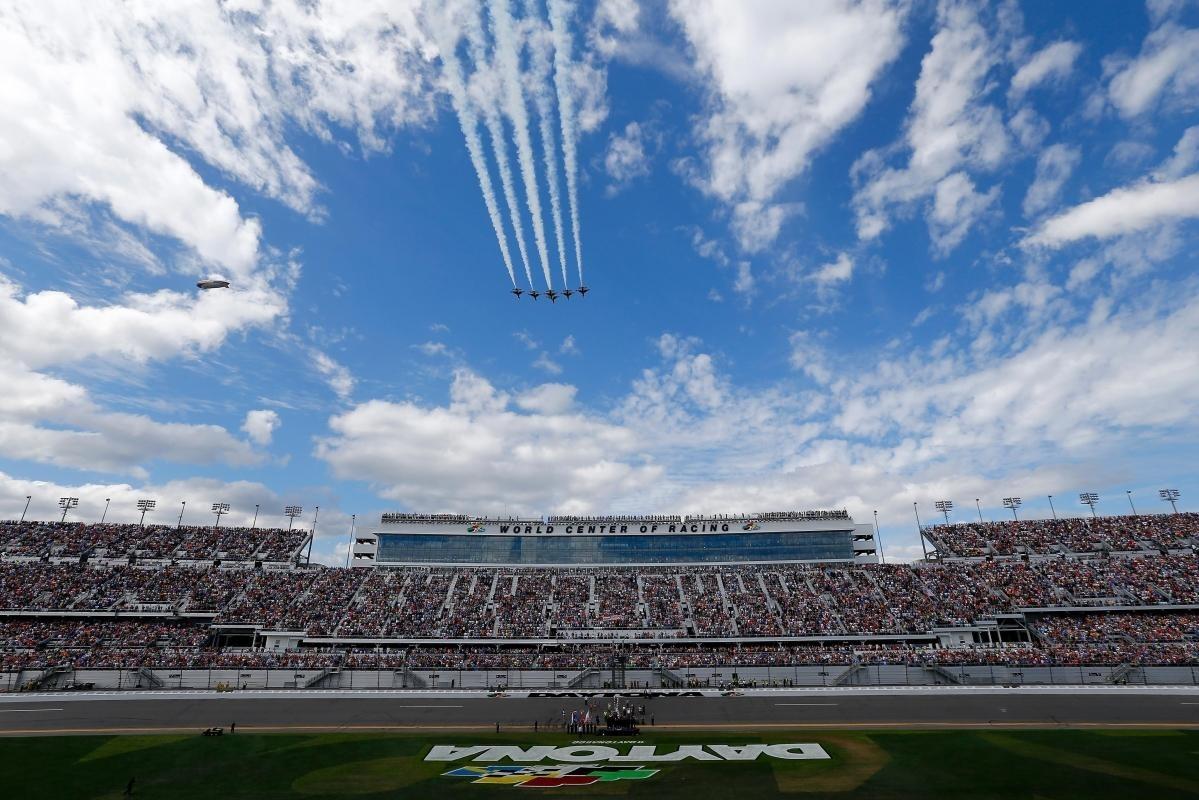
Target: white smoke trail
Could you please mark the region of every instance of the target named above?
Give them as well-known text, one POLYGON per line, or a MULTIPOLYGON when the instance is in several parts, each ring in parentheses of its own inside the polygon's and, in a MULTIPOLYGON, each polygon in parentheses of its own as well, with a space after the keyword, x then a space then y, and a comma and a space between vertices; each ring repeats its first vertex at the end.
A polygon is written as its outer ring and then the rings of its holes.
MULTIPOLYGON (((484 124, 488 132, 500 176, 501 185, 518 249, 529 286, 534 287, 524 236, 523 221, 520 213, 507 153, 502 121, 494 103, 489 98, 480 103, 483 114, 484 124)), ((488 64, 481 18, 481 10, 475 2, 467 16, 465 28, 476 75, 481 74, 488 64)))
POLYGON ((499 69, 503 87, 504 108, 513 125, 518 161, 522 175, 527 203, 532 220, 533 233, 547 287, 553 289, 552 276, 550 272, 542 210, 531 141, 528 116, 524 98, 518 46, 514 30, 509 0, 490 0, 487 4, 491 18, 495 40, 496 65, 499 69))
POLYGON ((577 173, 576 122, 569 75, 571 54, 571 46, 568 29, 569 11, 564 0, 548 0, 548 5, 554 51, 554 79, 558 100, 565 173, 571 219, 571 225, 580 284, 583 284, 583 263, 581 255, 580 226, 577 195, 577 173))
POLYGON ((549 91, 550 69, 550 43, 547 38, 548 29, 542 25, 539 9, 539 0, 525 0, 525 17, 536 26, 530 42, 531 64, 533 75, 533 96, 538 116, 539 130, 543 148, 543 160, 546 172, 558 256, 564 286, 568 285, 566 258, 557 161, 557 143, 553 131, 553 100, 549 91))
POLYGON ((467 95, 460 63, 456 54, 456 37, 440 35, 438 41, 452 104, 458 117, 472 165, 476 172, 488 215, 494 230, 504 263, 513 285, 517 285, 506 234, 500 214, 493 186, 478 133, 478 120, 476 112, 467 95))

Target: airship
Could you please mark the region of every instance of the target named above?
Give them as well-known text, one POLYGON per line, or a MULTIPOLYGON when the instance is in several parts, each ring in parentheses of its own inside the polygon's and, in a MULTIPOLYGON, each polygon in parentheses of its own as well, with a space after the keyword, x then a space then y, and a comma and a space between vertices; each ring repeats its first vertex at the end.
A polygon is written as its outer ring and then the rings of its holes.
POLYGON ((207 290, 228 288, 230 286, 230 282, 226 280, 214 278, 209 278, 198 281, 196 285, 200 290, 207 290))

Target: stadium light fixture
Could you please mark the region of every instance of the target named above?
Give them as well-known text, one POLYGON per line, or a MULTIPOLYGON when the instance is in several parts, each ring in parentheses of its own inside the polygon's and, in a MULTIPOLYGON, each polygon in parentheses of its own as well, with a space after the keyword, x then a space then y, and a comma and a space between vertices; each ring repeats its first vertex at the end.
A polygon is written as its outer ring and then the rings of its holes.
POLYGON ((146 513, 156 507, 156 500, 150 499, 139 499, 136 504, 137 508, 141 511, 140 527, 144 527, 144 520, 146 513))
POLYGON ((109 508, 111 498, 105 498, 105 506, 100 523, 102 525, 105 523, 107 511, 109 508))
POLYGON ((883 564, 885 564, 885 552, 878 523, 878 511, 874 510, 873 514, 874 520, 874 524, 876 535, 876 540, 878 544, 879 553, 883 564))
POLYGON ((1052 516, 1053 516, 1054 520, 1057 520, 1055 508, 1053 502, 1053 495, 1047 495, 1050 504, 1052 516))
POLYGON ((284 507, 283 514, 289 518, 288 530, 290 531, 294 522, 294 519, 302 514, 303 510, 302 506, 290 505, 284 507))
POLYGON ((31 495, 26 497, 26 503, 19 522, 23 523, 29 507, 31 500, 31 495))
POLYGON ((1171 504, 1174 514, 1177 514, 1176 502, 1180 497, 1180 492, 1176 489, 1161 489, 1158 494, 1160 499, 1171 504))
POLYGON ((356 514, 352 514, 351 519, 351 527, 349 537, 349 543, 347 548, 346 563, 346 567, 349 568, 351 552, 353 547, 356 522, 356 514))
POLYGON ((1012 511, 1014 520, 1018 521, 1017 509, 1022 505, 1022 498, 1017 496, 1018 497, 1009 497, 1003 498, 1003 503, 1004 507, 1012 511))
POLYGON ((212 503, 211 510, 216 516, 216 523, 215 527, 219 529, 220 517, 224 514, 229 512, 231 506, 227 503, 222 502, 212 503))
POLYGON ((935 503, 935 508, 943 514, 947 525, 949 524, 948 512, 953 509, 954 505, 951 500, 938 500, 935 503))
POLYGON ((1081 504, 1089 506, 1092 512, 1093 518, 1096 518, 1095 506, 1099 500, 1099 494, 1092 492, 1084 492, 1079 494, 1080 502, 1081 504))
POLYGON ((926 561, 928 555, 922 526, 918 512, 918 503, 914 501, 913 503, 913 507, 917 523, 918 532, 923 553, 926 561))
POLYGON ((1126 494, 1132 511, 1132 515, 1136 517, 1137 513, 1133 502, 1131 490, 1126 490, 1126 494))
POLYGON ((64 510, 60 522, 65 522, 65 518, 70 509, 78 506, 80 500, 76 497, 62 497, 59 501, 59 506, 64 510))
POLYGON ((257 517, 259 513, 260 508, 260 504, 255 504, 255 510, 253 519, 251 527, 251 531, 256 528, 256 523, 257 517))
POLYGON ((983 517, 981 512, 980 499, 975 497, 976 507, 979 518, 980 523, 984 522, 983 521, 983 517))
POLYGON ((186 499, 181 502, 181 510, 177 522, 177 529, 181 527, 181 525, 186 506, 186 499))

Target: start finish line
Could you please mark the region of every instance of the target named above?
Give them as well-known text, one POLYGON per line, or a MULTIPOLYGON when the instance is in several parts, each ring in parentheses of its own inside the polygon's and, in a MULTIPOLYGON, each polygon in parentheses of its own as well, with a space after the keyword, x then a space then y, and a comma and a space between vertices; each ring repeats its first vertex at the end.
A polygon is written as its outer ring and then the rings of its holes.
POLYGON ((630 745, 626 753, 614 746, 596 745, 576 745, 564 746, 542 745, 529 747, 480 745, 474 746, 434 745, 423 760, 432 762, 449 762, 468 759, 478 762, 500 762, 533 763, 545 761, 572 763, 598 762, 633 763, 678 762, 689 760, 710 762, 721 761, 753 761, 762 756, 786 760, 829 759, 830 757, 820 744, 813 743, 793 743, 787 744, 707 745, 681 745, 667 752, 659 752, 656 745, 630 745))

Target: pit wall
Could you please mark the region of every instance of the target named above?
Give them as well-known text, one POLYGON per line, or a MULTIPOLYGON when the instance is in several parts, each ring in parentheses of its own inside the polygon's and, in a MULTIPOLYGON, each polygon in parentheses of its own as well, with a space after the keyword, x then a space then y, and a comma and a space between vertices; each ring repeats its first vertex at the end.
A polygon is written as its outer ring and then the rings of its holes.
POLYGON ((719 688, 736 684, 744 686, 814 686, 1043 685, 1107 685, 1118 683, 1145 685, 1199 685, 1199 667, 1140 667, 1131 669, 1105 666, 1058 667, 1010 667, 972 666, 930 669, 925 667, 832 665, 826 666, 766 667, 735 666, 686 668, 666 674, 651 670, 625 670, 623 686, 614 686, 610 670, 520 670, 498 671, 451 670, 239 670, 220 669, 144 670, 76 670, 47 675, 40 670, 0 673, 0 692, 14 692, 30 686, 44 690, 82 688, 92 683, 97 690, 195 689, 305 689, 517 689, 540 690, 677 688, 719 688))

